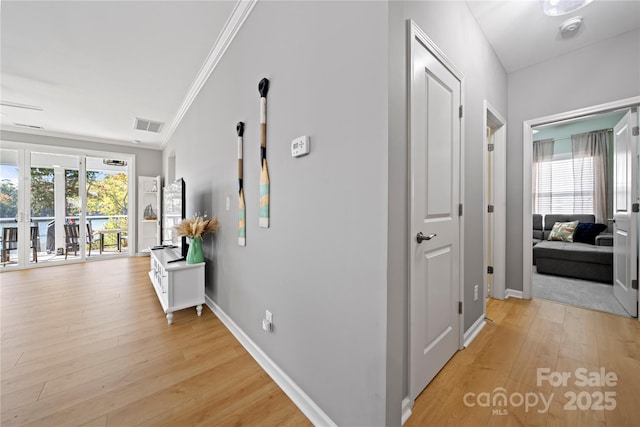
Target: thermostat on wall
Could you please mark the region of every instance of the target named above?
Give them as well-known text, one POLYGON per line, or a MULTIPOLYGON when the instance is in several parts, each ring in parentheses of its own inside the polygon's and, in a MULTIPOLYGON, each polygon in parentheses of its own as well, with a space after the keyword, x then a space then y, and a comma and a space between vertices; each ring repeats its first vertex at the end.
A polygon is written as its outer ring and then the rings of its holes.
POLYGON ((309 136, 302 136, 297 138, 292 141, 291 148, 291 153, 293 157, 298 157, 303 156, 309 154, 310 150, 310 141, 309 136))

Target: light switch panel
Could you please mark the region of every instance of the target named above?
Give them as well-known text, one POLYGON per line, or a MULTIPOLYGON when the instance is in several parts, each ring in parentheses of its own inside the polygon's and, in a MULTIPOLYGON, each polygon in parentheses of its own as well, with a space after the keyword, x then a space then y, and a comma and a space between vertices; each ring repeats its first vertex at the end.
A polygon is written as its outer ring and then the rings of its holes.
POLYGON ((310 150, 310 140, 308 136, 301 136, 301 137, 294 139, 291 144, 291 155, 294 157, 298 157, 303 156, 309 154, 310 150))

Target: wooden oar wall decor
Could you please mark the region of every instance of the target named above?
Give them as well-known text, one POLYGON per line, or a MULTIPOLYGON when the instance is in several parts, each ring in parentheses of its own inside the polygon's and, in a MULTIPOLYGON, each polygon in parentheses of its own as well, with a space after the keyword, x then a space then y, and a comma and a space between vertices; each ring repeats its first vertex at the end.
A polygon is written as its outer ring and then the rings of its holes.
POLYGON ((267 104, 267 95, 269 87, 269 79, 263 78, 259 83, 258 87, 260 95, 260 123, 261 145, 261 164, 259 200, 259 227, 264 228, 269 228, 270 189, 270 185, 266 154, 267 150, 266 131, 266 120, 267 114, 266 110, 267 104))
POLYGON ((238 213, 238 244, 241 246, 246 246, 246 211, 244 194, 243 183, 243 142, 244 122, 238 122, 236 128, 237 132, 238 160, 238 182, 239 190, 238 213))

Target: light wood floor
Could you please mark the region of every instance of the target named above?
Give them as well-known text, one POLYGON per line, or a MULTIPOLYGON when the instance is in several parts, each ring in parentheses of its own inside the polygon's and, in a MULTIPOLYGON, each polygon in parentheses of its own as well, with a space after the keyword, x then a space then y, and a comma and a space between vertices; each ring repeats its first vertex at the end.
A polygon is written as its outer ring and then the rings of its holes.
MULTIPOLYGON (((146 274, 148 258, 126 258, 113 260, 4 273, 0 274, 1 326, 1 369, 0 374, 1 425, 83 426, 180 426, 191 425, 304 426, 310 423, 207 308, 199 319, 192 308, 175 313, 174 324, 169 327, 146 274)), ((505 301, 489 300, 486 314, 496 322, 488 324, 468 348, 458 353, 417 399, 407 426, 613 426, 640 426, 640 321, 539 300, 510 300, 505 301), (492 414, 492 407, 466 406, 463 399, 466 393, 492 393, 500 386, 508 393, 542 393, 548 402, 553 393, 549 410, 539 414, 542 404, 526 412, 523 407, 507 406, 508 415, 492 414), (566 387, 551 387, 547 382, 537 386, 536 368, 573 373, 579 368, 595 371, 602 367, 618 375, 616 387, 576 387, 572 378, 566 387), (615 410, 564 410, 567 392, 615 391, 615 410)))
POLYGON ((125 258, 113 260, 0 273, 1 323, 1 374, 0 379, 1 425, 58 426, 183 426, 187 425, 212 426, 244 425, 285 426, 311 425, 306 418, 207 308, 199 319, 194 308, 175 312, 174 324, 169 326, 148 278, 149 258, 125 258))
POLYGON ((619 427, 640 425, 640 321, 541 300, 489 300, 486 314, 496 322, 489 322, 468 348, 457 353, 416 400, 413 412, 405 426, 566 426, 570 427, 601 426, 619 427), (482 393, 488 393, 491 398, 501 392, 500 387, 509 398, 517 392, 523 396, 529 393, 543 394, 545 401, 551 402, 546 412, 542 403, 526 411, 516 396, 507 407, 481 407, 476 403, 484 403, 482 393), (586 368, 588 372, 599 372, 600 368, 616 373, 618 380, 616 386, 606 387, 592 386, 580 387, 575 383, 581 379, 574 374, 578 368, 586 368), (550 372, 568 372, 572 375, 567 380, 567 386, 552 387, 547 380, 538 385, 537 368, 549 368, 550 372), (598 403, 596 396, 607 391, 614 392, 615 410, 582 409, 598 403), (572 411, 570 398, 573 393, 583 396, 572 411), (507 415, 493 414, 493 409, 507 409, 507 415), (465 404, 465 394, 468 403, 477 405, 472 407, 465 404))

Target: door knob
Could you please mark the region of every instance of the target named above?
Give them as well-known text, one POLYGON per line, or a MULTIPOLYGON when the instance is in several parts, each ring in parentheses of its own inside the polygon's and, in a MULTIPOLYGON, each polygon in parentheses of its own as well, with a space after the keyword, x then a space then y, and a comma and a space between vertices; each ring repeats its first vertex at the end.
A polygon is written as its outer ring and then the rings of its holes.
POLYGON ((610 222, 614 223, 616 222, 615 219, 616 218, 608 218, 607 221, 610 222))
POLYGON ((420 243, 425 240, 430 240, 438 235, 434 233, 433 233, 427 236, 426 236, 421 232, 419 232, 416 237, 417 242, 420 243))

